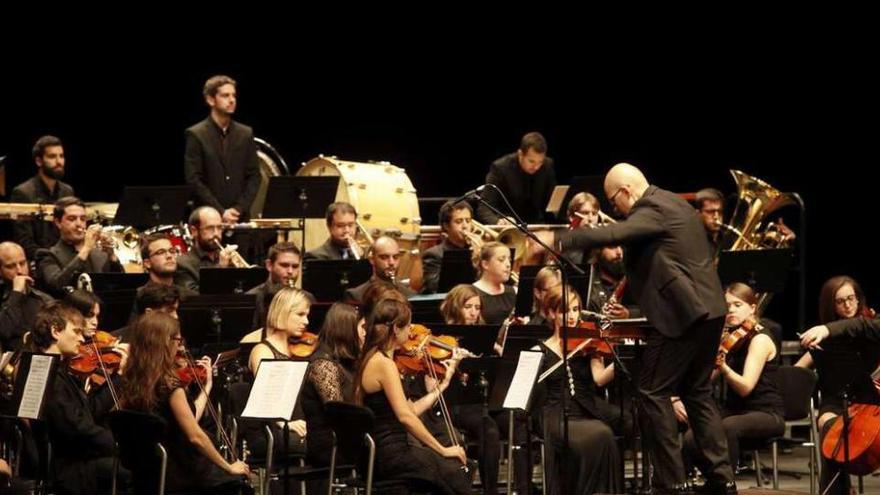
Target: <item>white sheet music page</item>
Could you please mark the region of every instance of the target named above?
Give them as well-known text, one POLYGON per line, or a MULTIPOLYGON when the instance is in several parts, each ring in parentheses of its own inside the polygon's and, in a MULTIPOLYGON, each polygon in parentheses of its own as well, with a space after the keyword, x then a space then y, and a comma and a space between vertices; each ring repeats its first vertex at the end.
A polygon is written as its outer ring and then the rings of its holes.
POLYGON ((242 414, 243 417, 266 419, 277 419, 290 420, 303 382, 308 362, 280 360, 278 361, 262 361, 259 368, 245 408, 242 414))
POLYGON ((18 411, 17 417, 33 419, 39 419, 39 413, 45 393, 53 358, 51 356, 39 355, 32 355, 31 360, 30 369, 26 381, 18 411))
POLYGON ((503 408, 508 409, 521 409, 525 410, 538 374, 541 364, 543 353, 531 351, 521 351, 517 367, 508 392, 503 403, 503 408))

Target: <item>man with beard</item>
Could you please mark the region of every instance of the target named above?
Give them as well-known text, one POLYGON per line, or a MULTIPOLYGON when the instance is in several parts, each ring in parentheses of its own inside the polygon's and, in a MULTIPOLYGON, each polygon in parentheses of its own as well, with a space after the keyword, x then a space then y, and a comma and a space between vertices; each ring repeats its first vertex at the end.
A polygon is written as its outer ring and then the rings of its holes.
POLYGON ((625 266, 623 260, 624 253, 621 246, 606 246, 598 249, 592 288, 590 295, 589 310, 606 314, 614 319, 641 317, 640 311, 636 306, 623 304, 622 298, 612 302, 611 297, 624 281, 625 275, 625 266))
POLYGON ((264 328, 269 306, 276 293, 285 286, 293 286, 299 277, 301 264, 301 253, 298 247, 291 242, 280 242, 270 247, 265 264, 268 274, 267 281, 248 291, 247 294, 256 294, 256 309, 254 315, 253 329, 264 328))
POLYGON ((174 284, 183 289, 195 292, 199 292, 199 270, 203 267, 219 267, 223 268, 232 266, 229 249, 221 249, 219 244, 223 230, 223 225, 221 215, 215 208, 208 206, 202 206, 193 211, 188 221, 190 231, 193 241, 193 245, 186 255, 178 256, 177 261, 177 269, 174 275, 174 284))
POLYGON ((217 75, 207 80, 202 91, 206 103, 210 108, 210 116, 187 129, 184 170, 187 183, 193 186, 200 205, 210 206, 222 213, 222 222, 235 223, 247 219, 260 182, 257 153, 251 127, 232 120, 237 104, 236 81, 227 76, 217 75))
POLYGON ((719 243, 721 239, 721 228, 724 212, 724 198, 722 194, 719 190, 712 188, 704 188, 696 193, 696 209, 704 226, 713 253, 717 253, 719 243))
POLYGON ((67 197, 56 201, 53 212, 54 224, 59 229, 60 239, 49 249, 42 248, 37 251, 36 262, 40 282, 44 285, 47 291, 55 297, 64 297, 66 287, 75 286, 80 275, 84 273, 97 273, 122 272, 123 269, 111 245, 99 242, 102 236, 102 228, 98 223, 86 227, 86 213, 84 205, 81 200, 75 197, 67 197))
MULTIPOLYGON (((47 135, 39 138, 33 146, 32 154, 38 173, 28 180, 14 188, 10 196, 10 202, 18 203, 54 204, 58 199, 69 196, 74 196, 74 190, 70 185, 61 181, 65 171, 65 159, 63 146, 61 140, 55 136, 47 135)), ((58 241, 59 233, 54 223, 38 219, 17 220, 14 225, 15 241, 24 249, 27 259, 34 260, 37 249, 50 247, 58 241)))
POLYGON ((382 281, 393 283, 394 287, 406 297, 415 295, 414 291, 396 281, 396 273, 399 266, 401 252, 398 244, 394 238, 386 236, 380 236, 373 244, 368 255, 368 259, 373 269, 373 274, 371 279, 355 288, 346 290, 343 301, 355 304, 359 304, 371 282, 376 281, 382 281))

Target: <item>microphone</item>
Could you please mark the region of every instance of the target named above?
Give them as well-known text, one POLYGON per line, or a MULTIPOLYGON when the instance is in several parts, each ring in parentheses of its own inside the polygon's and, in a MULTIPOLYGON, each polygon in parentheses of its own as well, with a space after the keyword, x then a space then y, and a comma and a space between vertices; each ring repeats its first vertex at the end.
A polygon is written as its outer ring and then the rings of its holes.
POLYGON ((477 196, 487 187, 485 184, 478 187, 467 192, 453 201, 453 205, 454 204, 467 199, 472 196, 477 196))

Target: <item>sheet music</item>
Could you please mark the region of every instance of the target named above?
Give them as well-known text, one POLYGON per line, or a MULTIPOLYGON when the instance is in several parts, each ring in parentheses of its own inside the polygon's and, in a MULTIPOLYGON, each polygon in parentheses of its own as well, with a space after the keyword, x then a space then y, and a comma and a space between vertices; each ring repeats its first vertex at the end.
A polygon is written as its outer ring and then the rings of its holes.
POLYGON ((33 355, 31 359, 29 371, 23 391, 21 400, 17 416, 22 418, 39 419, 39 413, 45 393, 53 358, 51 356, 39 355, 33 355))
POLYGON ((295 404, 303 382, 308 362, 283 360, 275 361, 269 361, 263 360, 260 365, 244 411, 242 417, 266 419, 281 419, 289 421, 292 416, 295 404))
POLYGON ((541 365, 543 353, 531 351, 521 351, 516 369, 502 407, 506 409, 526 409, 541 365))

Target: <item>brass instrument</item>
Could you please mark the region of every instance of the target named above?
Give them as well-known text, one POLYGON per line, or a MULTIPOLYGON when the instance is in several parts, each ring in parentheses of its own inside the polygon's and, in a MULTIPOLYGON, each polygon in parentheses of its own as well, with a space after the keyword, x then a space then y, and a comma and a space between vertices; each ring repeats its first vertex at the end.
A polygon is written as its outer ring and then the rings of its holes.
POLYGON ((221 251, 224 251, 228 253, 230 258, 230 261, 234 267, 239 268, 252 268, 255 266, 250 264, 245 260, 241 254, 237 252, 237 245, 229 245, 225 247, 220 243, 219 239, 213 238, 215 244, 219 247, 221 251))
POLYGON ((474 253, 475 258, 479 256, 479 251, 485 242, 490 241, 495 241, 500 242, 515 250, 515 261, 522 259, 525 254, 527 237, 516 227, 502 227, 500 231, 496 231, 476 221, 471 221, 472 227, 471 231, 463 231, 474 253))

